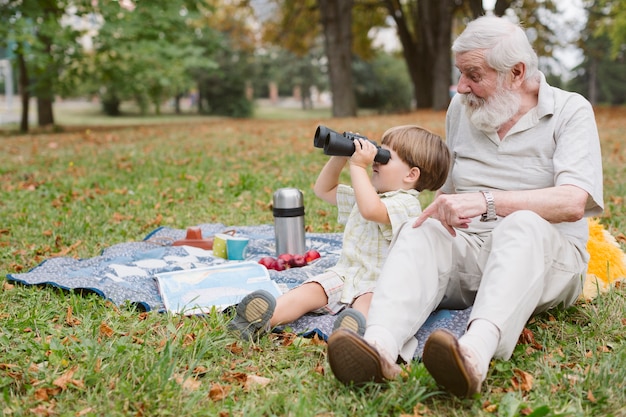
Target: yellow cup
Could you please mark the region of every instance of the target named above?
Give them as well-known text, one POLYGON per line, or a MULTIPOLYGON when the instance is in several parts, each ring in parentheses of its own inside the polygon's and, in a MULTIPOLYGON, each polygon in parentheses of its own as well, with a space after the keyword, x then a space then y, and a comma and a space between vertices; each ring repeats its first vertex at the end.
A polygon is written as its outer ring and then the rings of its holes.
POLYGON ((226 259, 228 258, 227 253, 227 241, 230 236, 226 234, 215 234, 213 242, 213 256, 220 257, 226 259))

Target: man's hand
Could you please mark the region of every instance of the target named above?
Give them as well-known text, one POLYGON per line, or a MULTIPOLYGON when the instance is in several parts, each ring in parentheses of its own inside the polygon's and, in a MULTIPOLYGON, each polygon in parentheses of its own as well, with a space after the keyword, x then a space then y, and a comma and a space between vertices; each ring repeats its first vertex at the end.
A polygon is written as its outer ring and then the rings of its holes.
POLYGON ((486 202, 482 193, 465 193, 461 194, 439 194, 433 202, 422 213, 414 222, 413 227, 418 227, 429 217, 439 220, 452 236, 456 236, 455 228, 468 228, 471 218, 480 215, 486 211, 486 202))

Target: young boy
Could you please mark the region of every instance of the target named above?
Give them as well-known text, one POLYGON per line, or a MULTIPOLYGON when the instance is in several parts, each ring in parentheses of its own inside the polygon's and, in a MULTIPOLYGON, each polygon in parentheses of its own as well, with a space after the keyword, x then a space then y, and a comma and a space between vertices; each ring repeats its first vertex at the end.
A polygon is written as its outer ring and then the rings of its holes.
POLYGON ((450 155, 447 147, 440 137, 417 126, 407 125, 390 128, 382 135, 381 148, 390 150, 391 158, 385 165, 374 161, 377 151, 376 145, 366 140, 355 139, 355 151, 351 157, 332 156, 320 173, 314 186, 315 195, 338 207, 338 222, 345 224, 341 254, 337 264, 321 274, 311 278, 276 299, 268 292, 261 290, 248 295, 236 306, 236 315, 229 324, 229 329, 241 337, 248 340, 270 330, 277 325, 289 323, 310 312, 339 314, 333 328, 345 327, 362 334, 365 329, 365 322, 375 284, 394 233, 406 220, 422 213, 418 195, 421 190, 437 190, 445 182, 450 166, 450 155), (347 162, 349 166, 352 187, 339 183, 339 177, 347 162), (371 178, 367 172, 371 164, 371 178))

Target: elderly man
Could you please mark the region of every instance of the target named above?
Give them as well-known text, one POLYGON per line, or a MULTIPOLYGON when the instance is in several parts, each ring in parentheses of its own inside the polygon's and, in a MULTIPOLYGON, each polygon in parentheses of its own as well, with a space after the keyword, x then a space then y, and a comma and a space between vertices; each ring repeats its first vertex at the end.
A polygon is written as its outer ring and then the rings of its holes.
POLYGON ((457 90, 447 113, 446 134, 453 161, 447 181, 431 204, 417 219, 405 224, 394 238, 375 290, 363 337, 347 329, 335 330, 328 341, 328 359, 334 375, 343 383, 359 385, 370 381, 381 382, 396 378, 400 372, 399 361, 411 361, 417 346, 416 333, 435 308, 463 309, 473 305, 466 333, 458 339, 447 330, 435 330, 425 343, 422 361, 437 383, 460 398, 479 393, 493 357, 509 359, 520 334, 531 316, 554 307, 573 305, 581 291, 589 256, 586 250, 588 227, 584 217, 601 214, 603 207, 602 169, 599 140, 592 107, 582 96, 549 86, 538 68, 538 59, 522 29, 504 18, 482 17, 470 23, 452 47, 460 74, 457 90))

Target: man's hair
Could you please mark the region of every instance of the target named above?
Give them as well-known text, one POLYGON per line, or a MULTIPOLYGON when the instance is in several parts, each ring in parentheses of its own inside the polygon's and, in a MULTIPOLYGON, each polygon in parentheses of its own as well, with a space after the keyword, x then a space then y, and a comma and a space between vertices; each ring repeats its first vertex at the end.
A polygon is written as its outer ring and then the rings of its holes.
POLYGON ((399 158, 411 167, 416 167, 420 169, 420 176, 414 188, 419 191, 428 190, 437 190, 445 183, 451 163, 450 153, 445 143, 441 137, 427 130, 415 125, 404 125, 390 128, 383 134, 381 142, 396 152, 399 158))
POLYGON ((538 58, 523 29, 518 25, 504 18, 491 16, 483 16, 469 23, 466 28, 454 42, 451 49, 455 53, 462 53, 477 50, 483 50, 487 64, 500 73, 506 72, 519 63, 524 63, 526 67, 526 80, 537 76, 538 71, 538 58))

